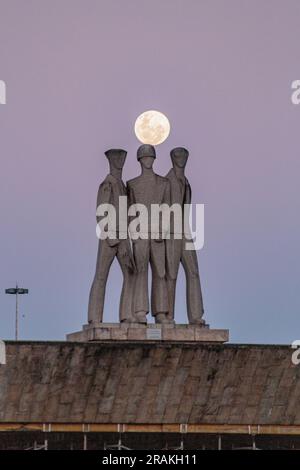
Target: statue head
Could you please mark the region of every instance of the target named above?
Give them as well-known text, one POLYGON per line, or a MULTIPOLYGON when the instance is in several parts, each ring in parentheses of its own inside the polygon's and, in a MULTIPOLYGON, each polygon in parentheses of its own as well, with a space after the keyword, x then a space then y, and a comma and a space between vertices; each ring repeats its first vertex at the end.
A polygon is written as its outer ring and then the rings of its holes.
POLYGON ((137 153, 137 159, 140 163, 142 167, 144 167, 148 169, 151 169, 153 165, 154 161, 156 157, 156 152, 154 146, 147 144, 143 144, 138 148, 137 153))
POLYGON ((121 170, 124 166, 127 154, 127 151, 126 151, 122 149, 110 149, 105 152, 106 156, 109 162, 109 163, 113 168, 121 170))
POLYGON ((187 149, 183 147, 177 147, 173 149, 172 149, 170 153, 171 159, 174 167, 175 166, 176 166, 180 168, 185 168, 187 162, 188 156, 189 158, 189 153, 187 149))

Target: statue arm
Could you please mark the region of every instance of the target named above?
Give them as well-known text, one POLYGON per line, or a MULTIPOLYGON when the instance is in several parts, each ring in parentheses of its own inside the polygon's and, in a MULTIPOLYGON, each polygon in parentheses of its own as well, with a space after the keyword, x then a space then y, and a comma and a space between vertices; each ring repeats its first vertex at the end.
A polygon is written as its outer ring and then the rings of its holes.
MULTIPOLYGON (((130 240, 129 229, 127 232, 127 238, 120 243, 118 250, 118 254, 123 261, 123 263, 131 273, 136 271, 135 263, 134 259, 130 242, 130 240)), ((128 200, 128 207, 130 207, 131 201, 129 194, 130 188, 128 184, 127 183, 126 189, 126 193, 128 200)), ((127 216, 127 223, 129 222, 129 218, 127 216)))
MULTIPOLYGON (((128 204, 128 208, 129 208, 134 204, 135 204, 134 194, 131 186, 127 182, 127 190, 128 204)), ((134 218, 134 216, 128 216, 128 225, 130 225, 130 223, 134 218)), ((129 236, 131 235, 129 230, 128 229, 129 236)))
POLYGON ((162 201, 170 206, 171 204, 171 186, 169 180, 167 180, 166 185, 166 187, 164 195, 164 201, 162 201))
MULTIPOLYGON (((111 204, 112 188, 110 183, 105 181, 99 187, 97 198, 97 208, 102 204, 111 204)), ((117 245, 120 241, 117 239, 112 239, 108 237, 106 240, 108 244, 108 245, 112 247, 117 245)), ((102 217, 96 215, 96 218, 97 224, 102 220, 104 216, 100 216, 102 217)))
MULTIPOLYGON (((167 180, 166 183, 165 191, 164 192, 163 199, 162 203, 165 204, 169 207, 171 206, 171 186, 169 180, 167 180)), ((166 239, 167 235, 170 231, 170 219, 168 225, 169 226, 164 227, 164 229, 162 235, 162 239, 159 239, 159 241, 166 239)))
POLYGON ((188 181, 187 182, 186 187, 184 200, 184 204, 191 204, 192 196, 192 192, 191 187, 188 181))
MULTIPOLYGON (((100 184, 97 196, 97 203, 96 210, 102 204, 109 204, 111 200, 111 196, 112 192, 111 184, 108 182, 104 182, 100 184)), ((97 223, 99 223, 103 217, 97 216, 96 214, 96 219, 97 223)))

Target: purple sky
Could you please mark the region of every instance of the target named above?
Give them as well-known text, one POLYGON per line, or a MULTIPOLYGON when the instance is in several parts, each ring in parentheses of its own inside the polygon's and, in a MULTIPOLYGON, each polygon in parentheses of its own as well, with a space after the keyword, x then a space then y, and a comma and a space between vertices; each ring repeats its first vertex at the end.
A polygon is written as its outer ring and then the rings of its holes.
MULTIPOLYGON (((112 146, 128 149, 124 180, 139 174, 136 151, 139 144, 133 132, 135 117, 147 109, 158 109, 170 117, 171 133, 167 141, 157 148, 156 173, 165 174, 170 166, 169 150, 176 146, 186 146, 191 151, 187 174, 193 188, 193 202, 205 203, 205 246, 199 255, 207 322, 213 327, 229 328, 232 342, 271 342, 288 343, 300 337, 300 199, 299 195, 300 163, 299 146, 300 106, 291 105, 291 81, 300 78, 299 49, 300 4, 298 0, 217 0, 126 0, 0 0, 0 78, 7 83, 7 105, 0 105, 0 208, 1 220, 0 243, 0 338, 13 338, 14 299, 4 295, 4 288, 13 286, 16 280, 30 291, 30 295, 21 299, 21 339, 63 339, 66 333, 78 330, 86 322, 88 295, 94 273, 97 242, 95 235, 95 202, 98 186, 108 171, 103 152, 112 146)), ((117 321, 121 274, 115 262, 107 290, 106 321, 117 321)), ((177 299, 177 321, 185 322, 184 277, 180 275, 177 299)))

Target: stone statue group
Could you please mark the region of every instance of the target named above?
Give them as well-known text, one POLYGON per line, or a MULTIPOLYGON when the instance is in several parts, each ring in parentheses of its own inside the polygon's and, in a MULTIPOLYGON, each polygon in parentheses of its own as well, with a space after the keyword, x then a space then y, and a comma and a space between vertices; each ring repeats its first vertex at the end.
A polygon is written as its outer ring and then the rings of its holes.
MULTIPOLYGON (((99 239, 99 243, 95 275, 90 292, 88 314, 88 320, 90 324, 97 324, 103 321, 103 314, 106 286, 110 268, 115 256, 118 261, 123 274, 123 286, 121 295, 119 312, 120 322, 147 324, 147 315, 150 311, 148 289, 148 272, 150 263, 152 274, 151 301, 151 313, 155 318, 155 322, 161 324, 174 323, 174 314, 176 285, 180 262, 184 268, 186 279, 186 296, 188 320, 190 324, 204 325, 202 296, 196 251, 185 249, 185 238, 178 239, 171 235, 169 239, 140 238, 132 240, 128 235, 125 239, 118 236, 118 231, 114 238, 99 239)), ((141 166, 141 175, 128 181, 126 187, 122 180, 122 170, 126 160, 127 152, 121 149, 112 149, 105 152, 110 168, 109 173, 98 189, 97 208, 101 204, 111 203, 118 211, 120 196, 127 196, 129 204, 143 204, 150 210, 152 204, 179 204, 183 206, 191 203, 191 187, 185 175, 185 167, 190 153, 183 147, 174 148, 170 153, 172 166, 166 177, 159 176, 153 170, 153 164, 156 157, 156 152, 153 146, 144 144, 140 146, 137 152, 137 159, 141 166)))

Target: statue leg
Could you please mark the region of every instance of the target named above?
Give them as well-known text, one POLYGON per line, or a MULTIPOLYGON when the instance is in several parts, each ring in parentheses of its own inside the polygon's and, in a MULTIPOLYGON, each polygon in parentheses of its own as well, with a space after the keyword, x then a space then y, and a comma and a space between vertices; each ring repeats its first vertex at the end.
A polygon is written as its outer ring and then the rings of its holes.
POLYGON ((168 314, 169 308, 168 294, 166 278, 165 259, 166 254, 165 251, 165 241, 160 241, 150 240, 151 248, 150 265, 151 263, 152 277, 151 302, 152 306, 152 315, 155 316, 159 314, 168 314))
POLYGON ((167 281, 168 296, 169 302, 169 308, 168 317, 170 320, 174 320, 175 314, 175 304, 176 290, 176 286, 177 280, 175 279, 168 278, 167 281))
MULTIPOLYGON (((134 279, 135 275, 131 272, 129 270, 126 264, 123 260, 117 252, 117 258, 121 268, 123 276, 123 283, 120 301, 119 316, 120 322, 127 320, 134 320, 133 301, 133 297, 134 279)), ((119 242, 123 244, 123 241, 119 242)))
POLYGON ((183 248, 181 260, 183 266, 185 271, 186 279, 187 310, 189 323, 197 323, 202 324, 203 322, 202 317, 204 312, 200 279, 199 272, 197 255, 195 250, 186 250, 183 248))
POLYGON ((133 252, 137 270, 137 272, 134 277, 135 277, 134 285, 134 312, 141 315, 141 317, 149 312, 148 280, 148 271, 150 252, 150 240, 138 239, 133 242, 133 252))
POLYGON ((103 313, 105 296, 105 292, 108 275, 110 267, 115 256, 117 251, 117 247, 110 247, 104 239, 99 241, 95 276, 92 285, 90 293, 89 301, 88 314, 88 319, 89 323, 95 323, 103 321, 103 313))
POLYGON ((170 239, 166 241, 166 247, 167 269, 167 285, 168 293, 169 305, 168 320, 174 320, 175 315, 175 306, 176 288, 178 273, 180 262, 182 250, 182 240, 178 239, 170 239))

